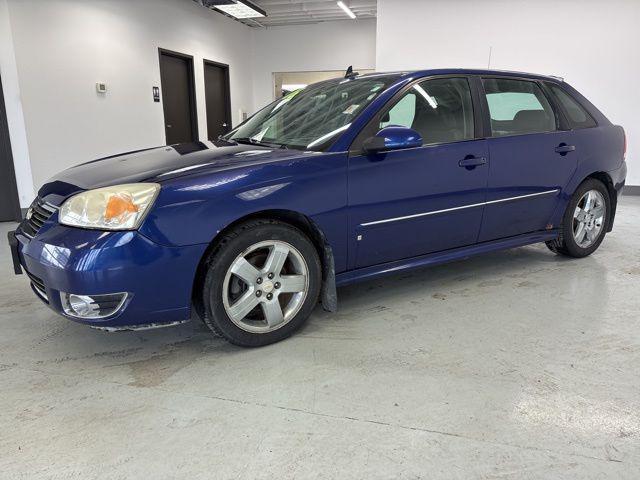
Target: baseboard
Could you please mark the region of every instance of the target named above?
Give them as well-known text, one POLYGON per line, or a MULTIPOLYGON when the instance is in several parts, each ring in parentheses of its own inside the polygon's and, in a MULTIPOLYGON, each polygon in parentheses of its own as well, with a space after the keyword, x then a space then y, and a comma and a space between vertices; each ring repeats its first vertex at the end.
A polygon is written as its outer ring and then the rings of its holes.
POLYGON ((624 189, 623 190, 623 195, 640 195, 640 185, 625 185, 624 189))

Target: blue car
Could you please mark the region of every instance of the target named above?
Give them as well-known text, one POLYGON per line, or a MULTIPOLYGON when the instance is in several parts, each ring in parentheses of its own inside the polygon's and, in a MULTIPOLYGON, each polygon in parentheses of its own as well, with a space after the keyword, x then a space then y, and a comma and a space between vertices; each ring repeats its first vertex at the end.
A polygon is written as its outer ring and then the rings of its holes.
POLYGON ((196 315, 215 333, 241 346, 260 346, 284 339, 303 325, 319 302, 330 312, 337 309, 336 287, 405 269, 433 265, 486 252, 543 242, 556 254, 582 258, 594 252, 612 228, 618 199, 626 178, 624 130, 610 122, 596 107, 560 78, 501 71, 449 69, 363 75, 348 73, 344 78, 318 83, 278 99, 219 140, 159 147, 92 161, 64 171, 45 184, 10 240, 16 272, 25 271, 37 296, 64 317, 109 331, 176 325, 196 315))

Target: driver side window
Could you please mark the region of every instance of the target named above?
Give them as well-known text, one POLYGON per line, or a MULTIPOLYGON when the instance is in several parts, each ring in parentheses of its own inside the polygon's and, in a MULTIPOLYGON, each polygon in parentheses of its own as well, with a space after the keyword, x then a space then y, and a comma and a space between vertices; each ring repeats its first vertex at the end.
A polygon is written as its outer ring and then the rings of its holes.
POLYGON ((413 92, 409 92, 402 97, 394 107, 389 110, 380 123, 379 127, 380 129, 390 125, 402 126, 411 128, 415 117, 416 105, 416 96, 413 92))
POLYGON ((468 81, 464 78, 444 78, 428 80, 416 84, 382 117, 379 128, 394 125, 415 129, 422 137, 425 145, 431 144, 455 142, 474 138, 474 124, 472 100, 468 81))

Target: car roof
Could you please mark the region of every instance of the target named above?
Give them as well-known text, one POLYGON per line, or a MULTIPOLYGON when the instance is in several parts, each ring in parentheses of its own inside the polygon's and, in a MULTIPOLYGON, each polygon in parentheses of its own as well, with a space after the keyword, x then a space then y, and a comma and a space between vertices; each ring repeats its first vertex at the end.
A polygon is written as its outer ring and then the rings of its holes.
POLYGON ((551 75, 544 75, 524 72, 490 69, 445 68, 439 69, 409 70, 404 71, 388 72, 378 72, 359 76, 359 78, 365 78, 374 76, 389 75, 397 75, 399 79, 416 78, 439 75, 496 75, 505 76, 562 82, 563 78, 551 75))

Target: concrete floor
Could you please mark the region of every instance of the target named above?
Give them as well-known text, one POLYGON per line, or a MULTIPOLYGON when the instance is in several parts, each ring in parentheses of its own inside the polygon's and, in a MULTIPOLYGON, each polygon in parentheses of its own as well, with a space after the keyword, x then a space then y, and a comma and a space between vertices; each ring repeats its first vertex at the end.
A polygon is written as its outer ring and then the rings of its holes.
MULTIPOLYGON (((287 341, 258 350, 239 349, 212 337, 197 323, 148 332, 105 334, 54 316, 30 291, 26 278, 3 274, 0 279, 0 478, 17 478, 290 479, 336 478, 388 478, 639 479, 640 470, 640 197, 623 197, 615 229, 595 255, 579 261, 554 256, 541 244, 340 289, 340 313, 331 316, 317 309, 306 328, 287 341)), ((13 225, 1 224, 0 272, 11 271, 5 233, 13 225)))

